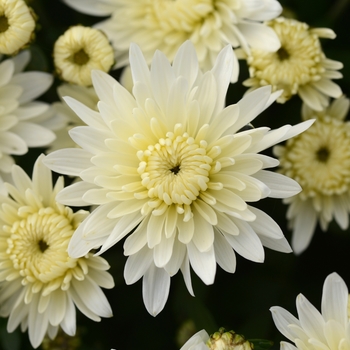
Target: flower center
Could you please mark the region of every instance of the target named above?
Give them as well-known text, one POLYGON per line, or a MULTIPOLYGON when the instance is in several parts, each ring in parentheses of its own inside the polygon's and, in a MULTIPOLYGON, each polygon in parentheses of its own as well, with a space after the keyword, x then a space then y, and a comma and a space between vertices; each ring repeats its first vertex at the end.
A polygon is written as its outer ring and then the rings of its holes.
POLYGON ((69 258, 67 251, 69 241, 74 231, 74 229, 67 217, 58 213, 53 208, 42 208, 37 212, 30 214, 23 219, 15 222, 12 226, 6 226, 5 229, 9 234, 7 241, 8 248, 6 252, 13 265, 13 267, 21 277, 23 285, 33 284, 33 292, 37 292, 44 287, 44 294, 48 294, 59 287, 64 290, 68 289, 70 281, 77 271, 79 263, 78 259, 69 258))
POLYGON ((278 57, 280 61, 282 61, 288 59, 290 56, 288 52, 285 48, 281 47, 277 52, 278 57))
POLYGON ((5 15, 1 15, 0 18, 0 33, 6 32, 9 27, 9 25, 7 17, 5 15))
POLYGON ((310 32, 309 28, 306 24, 290 19, 278 18, 267 23, 277 34, 281 42, 281 48, 276 52, 268 52, 256 49, 251 49, 251 54, 247 59, 251 78, 244 85, 249 86, 261 85, 259 86, 272 85, 274 91, 284 89, 283 93, 277 101, 283 103, 298 92, 299 87, 321 79, 321 75, 324 71, 322 64, 324 57, 318 36, 310 32))
POLYGON ((89 60, 90 58, 88 54, 86 53, 84 49, 81 49, 73 55, 73 62, 77 64, 78 65, 82 66, 86 64, 89 60))
MULTIPOLYGON (((168 132, 165 138, 159 139, 158 143, 149 146, 146 150, 137 152, 138 157, 140 161, 138 171, 141 176, 142 181, 142 185, 146 187, 148 191, 148 196, 151 200, 148 204, 153 208, 164 208, 164 212, 169 205, 176 204, 178 208, 179 213, 183 213, 183 205, 189 205, 196 199, 200 192, 206 190, 209 179, 209 172, 211 168, 212 159, 206 153, 207 142, 203 140, 198 141, 189 136, 186 132, 181 133, 182 125, 179 124, 174 127, 174 132, 168 132)), ((157 215, 158 211, 152 213, 157 215)))
POLYGON ((326 195, 341 194, 349 190, 350 186, 350 124, 342 122, 338 120, 327 117, 325 118, 320 118, 306 131, 295 138, 288 141, 282 156, 280 159, 283 174, 293 178, 300 184, 303 189, 299 196, 312 197, 318 194, 326 195))
POLYGON ((316 155, 317 159, 321 162, 326 163, 330 156, 330 154, 329 150, 325 147, 321 147, 316 153, 316 155))

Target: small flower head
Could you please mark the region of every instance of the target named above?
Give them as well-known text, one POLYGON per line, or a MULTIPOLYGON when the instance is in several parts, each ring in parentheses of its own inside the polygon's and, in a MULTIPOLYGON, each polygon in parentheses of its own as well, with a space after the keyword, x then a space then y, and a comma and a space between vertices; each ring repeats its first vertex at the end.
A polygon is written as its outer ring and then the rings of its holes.
POLYGON ((12 55, 15 54, 29 43, 34 38, 34 30, 36 25, 34 12, 29 8, 24 0, 0 0, 0 54, 12 55))
POLYGON ((280 172, 296 180, 301 186, 303 190, 297 195, 283 201, 290 205, 286 216, 290 221, 290 225, 293 230, 292 246, 295 253, 300 253, 308 247, 314 232, 317 222, 319 222, 323 231, 327 230, 329 222, 334 218, 341 228, 345 230, 349 227, 350 197, 350 122, 344 120, 349 108, 349 101, 345 96, 333 102, 328 108, 321 112, 316 112, 303 105, 303 119, 316 118, 316 122, 304 133, 292 139, 288 140, 285 146, 275 146, 274 151, 280 161, 280 172))
POLYGON ((64 80, 71 83, 86 86, 91 85, 91 70, 98 69, 108 73, 114 62, 114 53, 106 35, 99 30, 78 25, 70 28, 56 40, 54 47, 54 62, 56 69, 58 75, 64 80))
POLYGON ((246 340, 243 336, 238 334, 233 331, 226 332, 224 328, 220 328, 219 331, 212 334, 206 343, 210 350, 253 350, 254 348, 253 344, 246 340))
POLYGON ((88 5, 81 1, 71 0, 64 0, 67 4, 82 12, 95 15, 110 15, 112 17, 95 26, 105 31, 111 40, 116 52, 117 67, 122 67, 128 64, 128 50, 131 42, 138 44, 142 49, 148 64, 150 63, 154 52, 158 49, 165 53, 169 59, 173 60, 177 51, 183 42, 190 39, 195 47, 201 68, 205 70, 210 70, 222 48, 228 44, 234 47, 242 46, 248 53, 250 47, 262 48, 269 51, 276 51, 280 45, 278 38, 272 29, 260 22, 272 19, 281 14, 282 8, 278 1, 274 0, 269 1, 263 0, 252 1, 238 0, 222 0, 218 1, 198 0, 156 1, 140 0, 116 0, 107 4, 102 0, 98 0, 88 5))
POLYGON ((269 196, 283 198, 298 193, 301 189, 296 182, 284 176, 265 170, 278 165, 277 160, 257 153, 280 141, 302 132, 312 121, 293 127, 289 125, 271 132, 267 127, 239 131, 277 98, 279 92, 272 94, 270 87, 264 87, 247 95, 235 105, 223 108, 231 74, 235 68, 232 48, 228 45, 221 51, 213 68, 204 74, 199 68, 194 46, 188 41, 181 46, 172 64, 160 51, 156 51, 150 70, 137 44, 130 47, 131 68, 134 86, 132 95, 108 74, 93 70, 93 81, 99 100, 97 113, 74 99, 66 98, 67 103, 88 126, 71 129, 70 135, 81 148, 56 151, 47 156, 46 163, 55 171, 79 177, 83 180, 61 191, 59 201, 81 205, 94 204, 99 205, 76 231, 69 246, 69 253, 76 257, 83 256, 93 248, 101 247, 100 253, 104 252, 136 228, 124 243, 124 254, 129 256, 124 272, 127 284, 134 283, 143 276, 143 296, 148 311, 155 316, 164 306, 169 292, 170 278, 181 269, 188 289, 193 295, 189 264, 206 284, 214 283, 217 262, 226 271, 234 273, 236 265, 235 251, 252 261, 261 262, 265 259, 263 246, 290 253, 290 248, 277 224, 267 214, 249 204, 269 196))
POLYGON ((70 208, 56 202, 55 196, 63 187, 63 178, 59 179, 53 187, 51 173, 42 163, 43 156, 40 156, 34 166, 32 181, 20 167, 14 165, 12 171, 13 185, 6 184, 9 196, 1 196, 0 223, 0 316, 9 317, 7 328, 8 332, 13 332, 20 324, 22 332, 28 330, 31 344, 35 348, 41 344, 46 333, 53 339, 61 327, 68 335, 74 335, 76 328, 75 306, 88 317, 99 322, 101 317, 111 317, 111 310, 109 304, 100 287, 110 288, 114 286, 112 277, 105 271, 110 267, 105 260, 90 253, 78 259, 71 258, 67 251, 70 239, 82 220, 89 214, 84 211, 73 212, 70 208))
POLYGON ((278 330, 295 345, 282 340, 280 350, 303 350, 308 349, 312 350, 321 349, 337 350, 350 348, 349 330, 350 326, 350 320, 347 313, 348 295, 348 289, 342 278, 336 273, 332 273, 326 279, 323 286, 321 309, 321 313, 301 294, 298 295, 296 301, 297 310, 299 319, 295 317, 285 309, 275 306, 270 309, 275 324, 278 330))
POLYGON ((272 85, 273 91, 283 89, 283 92, 276 102, 283 103, 287 101, 294 95, 298 94, 303 101, 312 109, 320 111, 328 105, 329 97, 337 98, 341 96, 341 89, 330 79, 337 79, 343 77, 337 70, 342 68, 342 63, 328 59, 323 52, 319 38, 335 38, 335 34, 331 29, 319 28, 312 29, 306 24, 293 19, 288 19, 280 17, 267 23, 269 27, 273 28, 282 43, 280 49, 275 52, 266 52, 268 51, 253 48, 250 55, 247 56, 247 62, 249 67, 250 77, 243 84, 254 89, 260 86, 272 85))

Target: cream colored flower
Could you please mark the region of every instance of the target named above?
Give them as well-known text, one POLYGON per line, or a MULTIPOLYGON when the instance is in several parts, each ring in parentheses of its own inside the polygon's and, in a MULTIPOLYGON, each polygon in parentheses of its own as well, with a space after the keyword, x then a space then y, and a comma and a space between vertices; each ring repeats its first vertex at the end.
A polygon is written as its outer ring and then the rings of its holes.
POLYGON ((88 87, 70 84, 63 84, 57 88, 57 92, 61 101, 53 103, 53 109, 58 116, 67 122, 58 129, 54 131, 56 135, 56 139, 51 144, 47 151, 48 152, 64 148, 76 147, 76 143, 69 137, 69 132, 73 127, 86 125, 72 110, 64 101, 63 97, 69 96, 83 103, 89 108, 97 110, 97 106, 98 98, 93 87, 88 87))
POLYGON ((43 155, 35 162, 32 181, 20 167, 13 165, 12 172, 14 185, 6 184, 9 196, 0 196, 1 207, 0 212, 0 316, 8 318, 7 332, 12 332, 20 325, 23 332, 28 329, 30 342, 35 349, 41 344, 46 333, 53 340, 60 326, 68 335, 74 335, 76 328, 75 306, 85 315, 95 321, 100 321, 100 317, 110 317, 112 313, 109 304, 100 287, 111 288, 115 285, 112 276, 105 271, 110 267, 105 260, 90 253, 83 257, 77 259, 69 257, 67 250, 70 239, 81 221, 89 214, 85 211, 74 212, 69 208, 56 202, 55 196, 63 187, 63 177, 59 179, 53 187, 50 170, 42 164, 43 155))
POLYGON ((86 86, 91 85, 91 70, 98 69, 108 73, 114 62, 114 57, 113 50, 106 36, 99 30, 78 25, 70 28, 56 40, 54 47, 54 62, 58 75, 64 80, 71 83, 86 86))
POLYGON ((23 155, 27 153, 29 147, 43 147, 47 145, 55 139, 55 134, 51 131, 57 127, 63 127, 64 122, 60 116, 54 114, 49 104, 37 101, 33 101, 47 90, 50 86, 53 80, 51 75, 43 72, 37 72, 33 71, 21 72, 30 60, 30 54, 27 50, 11 59, 7 59, 0 63, 0 176, 5 176, 9 173, 14 162, 12 155, 23 155))
POLYGON ((349 101, 345 96, 333 101, 328 108, 321 112, 315 112, 306 105, 303 106, 302 115, 304 120, 316 118, 316 122, 304 133, 292 139, 288 140, 285 146, 278 146, 274 147, 274 154, 280 159, 280 172, 296 180, 303 188, 302 192, 293 197, 283 200, 289 206, 287 214, 290 226, 293 230, 292 245, 294 251, 297 255, 307 248, 313 235, 317 222, 319 222, 322 230, 326 231, 333 217, 343 230, 347 229, 349 225, 350 199, 350 122, 344 121, 349 109, 349 101))
POLYGON ((249 53, 249 46, 270 51, 276 51, 280 46, 278 38, 272 29, 260 22, 272 19, 281 14, 282 8, 277 0, 259 0, 255 1, 235 0, 178 0, 174 1, 164 0, 151 1, 147 0, 101 0, 85 2, 87 0, 64 0, 67 4, 84 13, 95 15, 112 15, 109 19, 97 24, 96 27, 101 29, 109 36, 116 51, 116 67, 122 67, 129 64, 128 53, 130 43, 137 43, 141 48, 149 65, 154 53, 158 49, 165 53, 170 60, 172 60, 180 46, 185 40, 190 40, 194 43, 201 68, 205 70, 211 69, 219 52, 227 43, 235 47, 241 46, 249 53))
POLYGON ((130 60, 134 86, 132 95, 108 74, 93 70, 93 84, 99 99, 97 112, 70 97, 65 99, 67 103, 87 125, 72 129, 69 134, 80 147, 56 151, 47 156, 46 164, 57 172, 79 177, 83 180, 66 188, 59 195, 59 200, 68 205, 99 205, 76 231, 69 246, 69 253, 75 257, 83 256, 93 248, 102 247, 99 254, 108 249, 135 229, 124 243, 124 254, 129 256, 124 272, 127 284, 132 284, 143 276, 143 298, 148 311, 154 316, 162 310, 168 297, 170 278, 181 269, 187 286, 192 294, 190 264, 198 276, 208 285, 214 282, 217 262, 225 271, 234 273, 236 265, 235 252, 253 261, 264 262, 264 246, 283 252, 290 252, 290 248, 277 224, 268 215, 248 204, 269 196, 283 198, 298 193, 301 189, 296 182, 284 176, 264 170, 278 165, 277 160, 257 153, 266 148, 301 132, 311 125, 312 121, 292 127, 288 125, 271 132, 267 127, 238 132, 276 99, 280 93, 271 94, 271 87, 265 87, 247 95, 235 105, 224 108, 224 102, 234 64, 232 47, 227 46, 221 51, 213 68, 204 74, 200 70, 194 47, 189 41, 180 47, 172 65, 160 51, 156 51, 150 70, 137 44, 130 47, 130 60))
POLYGON ((247 63, 249 67, 250 78, 242 83, 246 86, 251 87, 250 91, 261 86, 272 85, 273 91, 283 89, 283 93, 277 100, 277 102, 284 103, 294 95, 298 94, 303 101, 311 108, 319 111, 328 106, 329 97, 339 98, 342 93, 340 87, 330 80, 342 78, 342 74, 337 71, 343 67, 342 63, 328 59, 323 52, 319 38, 326 38, 335 39, 335 34, 331 29, 321 28, 311 28, 306 24, 293 19, 288 19, 280 17, 267 23, 267 25, 274 29, 281 42, 281 48, 276 52, 266 52, 268 51, 253 48, 247 58, 247 63))
POLYGON ((336 273, 332 273, 326 278, 323 288, 321 307, 321 313, 301 294, 297 295, 296 304, 299 320, 286 310, 277 306, 271 308, 273 319, 278 330, 295 345, 282 341, 280 348, 282 350, 317 350, 321 349, 334 350, 346 350, 350 349, 350 321, 347 313, 348 295, 348 289, 342 278, 336 273))
POLYGON ((21 0, 0 0, 0 53, 8 55, 16 54, 21 49, 31 41, 34 35, 34 31, 36 24, 32 10, 27 6, 25 1, 21 0))

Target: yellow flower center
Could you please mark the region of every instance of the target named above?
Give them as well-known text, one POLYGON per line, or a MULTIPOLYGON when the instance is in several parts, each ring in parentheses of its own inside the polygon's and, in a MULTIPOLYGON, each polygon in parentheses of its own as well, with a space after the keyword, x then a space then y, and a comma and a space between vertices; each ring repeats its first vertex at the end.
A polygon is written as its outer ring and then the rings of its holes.
POLYGON ((66 216, 59 213, 52 208, 42 208, 37 212, 31 213, 21 220, 14 222, 12 226, 5 226, 5 230, 10 234, 7 240, 7 249, 6 253, 12 263, 14 270, 13 275, 17 277, 21 276, 23 285, 32 284, 32 292, 35 293, 43 289, 43 296, 47 295, 54 290, 58 288, 64 290, 68 289, 72 278, 84 279, 87 267, 83 265, 82 259, 74 259, 68 256, 67 250, 69 241, 74 231, 70 221, 66 216))
POLYGON ((279 97, 278 101, 282 103, 289 99, 297 93, 299 87, 314 81, 320 80, 321 75, 325 70, 321 62, 324 57, 318 36, 310 31, 308 25, 291 19, 279 18, 267 23, 277 34, 281 42, 281 48, 276 52, 267 52, 256 49, 251 49, 251 55, 247 58, 251 79, 244 84, 248 86, 257 85, 272 85, 274 91, 284 89, 283 94, 279 97))
POLYGON ((1 15, 0 18, 0 33, 6 32, 9 27, 8 19, 5 15, 1 15))
POLYGON ((350 124, 332 118, 327 117, 320 118, 306 131, 300 135, 288 141, 282 156, 280 159, 283 174, 293 178, 300 184, 303 190, 299 196, 312 197, 318 194, 325 195, 341 194, 349 190, 350 184, 350 124))
POLYGON ((168 132, 165 138, 159 139, 158 143, 149 146, 146 150, 138 152, 139 163, 138 172, 141 176, 142 181, 142 185, 146 187, 148 191, 148 197, 153 200, 148 204, 154 208, 158 208, 159 212, 152 211, 155 215, 159 215, 163 213, 169 205, 176 204, 179 213, 184 213, 183 205, 190 205, 198 196, 200 192, 206 190, 209 179, 209 172, 211 169, 212 158, 208 156, 206 150, 207 142, 203 140, 197 142, 186 133, 180 133, 181 125, 177 125, 173 132, 168 132))
POLYGON ((87 54, 83 48, 73 54, 73 62, 80 66, 84 65, 88 62, 90 58, 88 54, 87 54))

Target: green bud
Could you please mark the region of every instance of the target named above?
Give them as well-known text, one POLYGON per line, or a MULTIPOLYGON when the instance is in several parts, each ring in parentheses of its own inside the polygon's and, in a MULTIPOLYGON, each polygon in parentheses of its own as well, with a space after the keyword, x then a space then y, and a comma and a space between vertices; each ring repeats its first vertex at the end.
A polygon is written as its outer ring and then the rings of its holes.
POLYGON ((220 328, 219 331, 212 334, 206 344, 211 350, 254 350, 254 345, 247 340, 241 335, 237 334, 233 331, 225 332, 225 328, 220 328))

